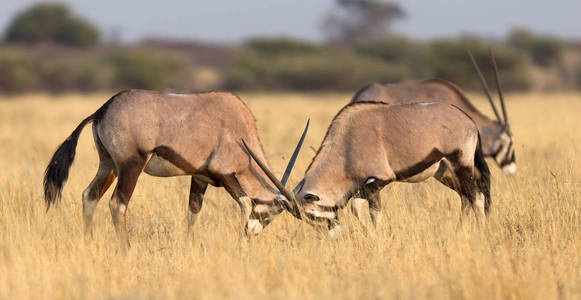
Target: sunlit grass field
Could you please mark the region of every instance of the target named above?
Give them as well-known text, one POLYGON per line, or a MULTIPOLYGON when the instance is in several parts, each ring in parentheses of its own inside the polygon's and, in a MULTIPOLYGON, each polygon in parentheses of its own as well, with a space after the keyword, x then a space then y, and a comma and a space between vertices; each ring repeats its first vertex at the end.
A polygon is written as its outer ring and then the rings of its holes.
MULTIPOLYGON (((294 219, 287 212, 281 215, 256 238, 246 240, 239 237, 239 208, 224 190, 209 187, 193 239, 185 235, 189 177, 155 178, 143 173, 129 205, 128 218, 131 247, 126 254, 121 249, 113 228, 108 206, 111 189, 100 202, 94 220, 94 238, 85 240, 83 233, 81 193, 96 173, 98 160, 89 126, 81 136, 75 162, 60 205, 46 213, 42 195, 42 176, 46 164, 56 148, 83 118, 95 111, 110 95, 88 95, 2 97, 0 103, 0 299, 166 299, 177 298, 206 299, 221 298, 254 299, 268 298, 289 299, 459 298, 474 299, 502 298, 513 299, 581 298, 581 101, 581 94, 508 94, 508 109, 516 138, 518 171, 515 177, 504 177, 491 159, 493 207, 487 227, 482 231, 471 225, 459 226, 460 201, 458 196, 434 180, 419 184, 394 183, 382 191, 385 215, 376 239, 368 238, 346 208, 341 215, 346 231, 339 239, 333 240, 294 219)), ((351 97, 347 94, 263 94, 241 94, 256 116, 260 137, 275 173, 281 174, 307 118, 311 117, 311 128, 290 180, 292 185, 299 181, 321 140, 332 117, 351 97)), ((489 115, 491 111, 482 97, 472 94, 475 104, 489 115)))

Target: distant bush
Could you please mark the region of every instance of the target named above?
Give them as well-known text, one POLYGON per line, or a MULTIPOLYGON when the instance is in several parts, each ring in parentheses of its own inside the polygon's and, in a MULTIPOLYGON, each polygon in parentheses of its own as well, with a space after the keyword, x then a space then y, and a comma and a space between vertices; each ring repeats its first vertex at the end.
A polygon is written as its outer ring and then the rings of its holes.
MULTIPOLYGON (((471 63, 467 51, 470 51, 479 65, 491 88, 494 88, 494 79, 492 63, 489 54, 489 44, 479 39, 471 37, 464 37, 457 40, 437 40, 430 43, 429 48, 431 60, 429 64, 432 66, 433 76, 451 81, 464 88, 471 89, 480 89, 481 87, 475 70, 471 63)), ((504 90, 522 90, 529 89, 531 85, 531 79, 528 73, 528 70, 523 58, 514 48, 500 45, 492 45, 491 47, 495 55, 504 90)))
POLYGON ((406 37, 400 36, 390 36, 381 39, 371 40, 359 43, 354 47, 354 51, 358 54, 377 58, 392 64, 398 64, 407 69, 409 74, 414 77, 426 77, 431 75, 431 67, 428 63, 430 54, 424 43, 414 41, 406 37))
POLYGON ((22 47, 10 47, 0 50, 0 93, 13 93, 43 91, 58 93, 68 91, 78 91, 87 92, 136 88, 160 90, 168 89, 183 90, 190 90, 198 85, 195 81, 194 67, 188 57, 171 51, 148 49, 116 49, 101 51, 88 51, 56 47, 44 47, 40 49, 30 49, 22 47))
POLYGON ((334 50, 330 50, 302 53, 291 53, 271 55, 254 50, 248 50, 225 72, 225 87, 229 89, 261 89, 324 90, 351 90, 356 89, 367 83, 377 81, 395 81, 400 80, 407 76, 406 69, 399 66, 391 65, 376 59, 359 56, 353 53, 334 50))
POLYGON ((191 81, 193 77, 193 68, 187 57, 173 52, 148 49, 132 49, 118 52, 110 55, 108 60, 114 68, 114 86, 121 89, 128 88, 135 88, 159 90, 168 88, 177 89, 182 89, 191 86, 191 81))
POLYGON ((99 42, 99 32, 97 28, 88 21, 80 17, 72 15, 66 4, 54 3, 38 3, 17 15, 8 26, 5 35, 5 41, 9 43, 12 42, 32 44, 38 43, 47 42, 71 46, 81 46, 83 47, 95 45, 99 42))
POLYGON ((574 68, 573 72, 574 80, 574 87, 579 90, 581 90, 581 63, 578 63, 574 68))
POLYGON ((107 90, 111 88, 113 78, 112 73, 112 66, 103 61, 98 53, 90 53, 57 48, 48 48, 40 50, 29 49, 21 47, 11 47, 0 50, 0 93, 15 93, 41 91, 57 93, 68 91, 89 91, 107 90))
POLYGON ((40 83, 38 89, 58 93, 68 91, 79 91, 88 92, 108 90, 110 89, 114 79, 113 74, 114 68, 97 53, 88 54, 80 52, 69 52, 66 54, 53 54, 50 60, 41 59, 38 64, 38 75, 40 83))
POLYGON ((0 53, 0 91, 7 93, 16 93, 29 91, 35 89, 37 86, 37 78, 36 63, 32 55, 26 52, 19 51, 16 49, 3 49, 0 53))
POLYGON ((563 58, 564 46, 562 42, 557 37, 543 36, 537 35, 526 29, 515 29, 510 32, 508 40, 509 44, 520 50, 525 51, 532 59, 534 63, 540 66, 545 67, 561 63, 563 58))
POLYGON ((271 55, 295 53, 313 53, 318 52, 324 49, 320 46, 309 42, 291 38, 287 37, 279 37, 277 38, 253 38, 249 39, 246 43, 247 48, 251 50, 256 51, 263 54, 271 55))

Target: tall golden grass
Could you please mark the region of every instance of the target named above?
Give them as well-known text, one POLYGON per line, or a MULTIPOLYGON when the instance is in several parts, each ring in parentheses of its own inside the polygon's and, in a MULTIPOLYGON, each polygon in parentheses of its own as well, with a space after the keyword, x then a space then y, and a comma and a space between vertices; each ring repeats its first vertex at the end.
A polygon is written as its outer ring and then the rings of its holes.
MULTIPOLYGON (((382 192, 385 217, 375 240, 367 238, 354 218, 345 210, 340 214, 347 230, 342 237, 333 241, 284 213, 259 236, 248 241, 238 238, 239 209, 233 200, 221 189, 209 188, 193 239, 186 236, 188 178, 158 178, 142 175, 129 206, 128 217, 132 246, 126 254, 122 252, 113 228, 107 204, 111 191, 101 200, 94 218, 95 231, 92 239, 84 240, 80 194, 96 172, 98 159, 89 128, 85 129, 78 146, 76 159, 60 205, 46 213, 42 197, 42 174, 52 153, 82 119, 97 109, 111 95, 69 96, 24 96, 0 99, 0 299, 26 298, 37 299, 185 298, 204 299, 222 298, 339 299, 376 298, 497 298, 520 299, 581 298, 581 134, 580 126, 581 98, 578 94, 520 94, 508 96, 508 107, 516 138, 518 175, 504 178, 491 160, 493 207, 486 230, 479 230, 473 226, 458 226, 460 201, 457 195, 433 180, 419 184, 392 184, 382 192)), ((249 94, 242 96, 255 114, 262 142, 275 172, 280 175, 307 117, 311 117, 311 129, 292 176, 291 185, 299 180, 319 144, 332 117, 349 98, 347 94, 249 94)), ((490 109, 481 97, 475 96, 477 106, 489 114, 490 109)))

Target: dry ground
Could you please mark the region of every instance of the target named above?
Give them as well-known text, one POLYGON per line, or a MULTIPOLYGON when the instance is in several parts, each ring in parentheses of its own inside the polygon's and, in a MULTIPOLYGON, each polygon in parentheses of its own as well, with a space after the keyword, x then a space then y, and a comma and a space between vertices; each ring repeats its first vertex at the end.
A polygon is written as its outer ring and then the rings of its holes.
MULTIPOLYGON (((46 214, 42 198, 41 175, 52 153, 82 119, 97 109, 110 95, 2 98, 0 104, 0 299, 31 298, 35 299, 74 298, 107 299, 116 298, 191 298, 200 299, 223 298, 339 299, 374 298, 499 298, 520 299, 581 298, 581 133, 580 129, 581 96, 577 94, 522 94, 508 96, 508 106, 517 140, 518 176, 511 178, 503 177, 491 160, 493 207, 486 230, 480 231, 471 226, 458 227, 460 201, 457 196, 433 180, 420 184, 394 184, 383 191, 385 217, 376 242, 366 238, 350 214, 342 212, 347 233, 337 241, 331 241, 284 213, 260 237, 242 243, 238 236, 239 209, 224 190, 209 188, 193 241, 185 236, 188 178, 158 178, 142 175, 129 207, 131 249, 124 255, 120 250, 111 222, 107 203, 110 191, 99 204, 95 217, 95 238, 85 241, 83 237, 80 194, 96 172, 97 156, 89 129, 82 134, 75 163, 60 206, 46 214)), ((306 143, 292 177, 296 183, 314 154, 310 147, 318 147, 330 120, 350 96, 343 94, 248 94, 243 96, 257 117, 260 135, 275 172, 280 174, 308 115, 313 122, 306 143)), ((491 112, 482 98, 473 96, 486 112, 491 112)))

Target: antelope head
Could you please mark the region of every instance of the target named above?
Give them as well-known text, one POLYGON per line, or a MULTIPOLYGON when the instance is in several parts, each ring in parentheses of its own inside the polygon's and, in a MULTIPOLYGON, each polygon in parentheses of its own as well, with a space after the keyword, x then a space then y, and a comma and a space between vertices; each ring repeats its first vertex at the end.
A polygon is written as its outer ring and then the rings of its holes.
POLYGON ((331 170, 335 167, 342 168, 342 163, 336 163, 332 164, 331 168, 325 168, 336 176, 328 176, 329 174, 323 174, 319 172, 320 168, 313 168, 309 167, 302 181, 296 186, 292 192, 287 189, 257 157, 249 148, 247 151, 255 160, 279 190, 282 196, 279 200, 282 206, 298 219, 303 220, 321 231, 328 230, 329 234, 334 237, 342 231, 338 221, 337 211, 346 205, 347 201, 353 196, 362 194, 375 192, 386 184, 387 182, 374 177, 362 178, 357 179, 342 173, 331 170))
POLYGON ((259 231, 270 222, 270 217, 286 209, 299 219, 301 215, 294 195, 288 191, 285 187, 287 181, 303 143, 309 127, 310 120, 308 120, 306 126, 294 151, 291 157, 280 182, 263 161, 260 160, 257 156, 250 148, 243 139, 241 145, 248 155, 254 160, 280 192, 275 198, 274 206, 258 203, 254 203, 252 213, 253 217, 260 220, 260 224, 250 225, 260 229, 248 228, 253 231, 259 231))
POLYGON ((510 126, 507 113, 500 79, 495 57, 491 49, 490 54, 493 65, 497 89, 500 100, 502 112, 502 119, 493 100, 489 89, 485 79, 472 54, 468 52, 471 60, 478 74, 483 90, 486 95, 489 102, 496 117, 496 122, 499 128, 494 134, 494 139, 490 151, 493 155, 495 161, 502 170, 505 175, 515 175, 517 168, 515 159, 514 138, 510 126))

